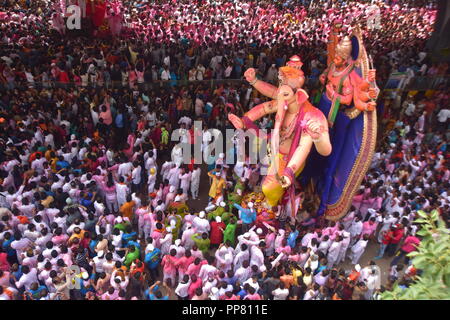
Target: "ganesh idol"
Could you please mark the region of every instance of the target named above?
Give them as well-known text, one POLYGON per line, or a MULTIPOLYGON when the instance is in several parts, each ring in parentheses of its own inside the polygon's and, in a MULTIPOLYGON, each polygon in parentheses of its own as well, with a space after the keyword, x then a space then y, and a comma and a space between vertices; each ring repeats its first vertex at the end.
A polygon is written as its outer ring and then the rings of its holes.
POLYGON ((340 39, 338 35, 340 28, 337 24, 333 29, 328 44, 328 57, 327 68, 319 78, 324 88, 318 107, 324 113, 327 118, 331 140, 332 152, 330 156, 325 158, 316 153, 312 153, 302 176, 303 181, 313 181, 321 200, 317 214, 324 215, 330 220, 337 220, 345 215, 351 205, 352 199, 370 165, 374 151, 377 131, 376 108, 376 101, 379 91, 375 82, 375 69, 370 65, 371 61, 365 50, 358 26, 350 37, 346 36, 340 39))
POLYGON ((229 114, 227 119, 238 129, 256 129, 255 121, 269 114, 276 113, 275 122, 270 141, 270 147, 271 159, 268 173, 262 183, 262 189, 268 207, 276 207, 286 193, 292 200, 296 178, 302 171, 309 153, 314 145, 318 153, 323 156, 327 156, 331 153, 332 149, 328 132, 328 125, 327 120, 323 113, 312 105, 308 100, 308 94, 302 88, 305 79, 301 67, 301 60, 296 56, 290 59, 288 65, 279 69, 280 86, 276 87, 257 79, 254 69, 248 69, 245 74, 246 80, 260 92, 273 100, 255 106, 240 118, 233 114, 229 114))

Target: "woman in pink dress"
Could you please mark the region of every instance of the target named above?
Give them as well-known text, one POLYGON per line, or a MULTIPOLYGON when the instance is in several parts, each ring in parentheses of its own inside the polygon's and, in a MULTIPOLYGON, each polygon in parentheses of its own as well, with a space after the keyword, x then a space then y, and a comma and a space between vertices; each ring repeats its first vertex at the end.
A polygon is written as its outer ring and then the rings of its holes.
POLYGON ((135 73, 136 71, 137 78, 137 82, 140 87, 144 82, 144 81, 145 63, 143 59, 139 59, 136 64, 135 73))
POLYGON ((130 89, 134 88, 135 84, 137 80, 137 75, 133 64, 131 64, 128 70, 128 77, 129 85, 130 89))
POLYGON ((1 252, 0 255, 0 270, 5 272, 10 270, 10 266, 8 261, 7 258, 7 253, 5 252, 1 252))

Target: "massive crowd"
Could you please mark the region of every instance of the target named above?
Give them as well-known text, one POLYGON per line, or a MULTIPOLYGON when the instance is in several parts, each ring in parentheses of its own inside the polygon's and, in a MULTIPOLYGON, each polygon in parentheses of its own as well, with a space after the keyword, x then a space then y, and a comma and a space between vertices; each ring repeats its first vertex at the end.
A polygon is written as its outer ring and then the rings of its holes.
MULTIPOLYGON (((114 82, 132 85, 138 83, 167 80, 241 79, 244 70, 250 66, 255 67, 260 75, 273 80, 275 67, 283 66, 289 57, 296 54, 309 63, 302 68, 314 83, 325 63, 325 47, 332 24, 340 22, 344 32, 350 34, 356 24, 362 25, 368 49, 378 70, 379 79, 384 82, 392 70, 409 71, 415 74, 425 74, 432 69, 442 69, 428 60, 416 60, 417 54, 425 55, 425 40, 430 37, 436 15, 435 3, 427 1, 406 2, 398 1, 391 3, 377 2, 379 9, 373 9, 372 1, 345 1, 338 5, 331 1, 292 1, 288 7, 282 7, 279 3, 271 1, 196 1, 196 5, 192 6, 192 1, 158 1, 154 2, 130 1, 108 1, 103 7, 107 15, 103 22, 97 17, 83 20, 83 31, 87 32, 85 25, 93 25, 92 35, 87 39, 78 37, 79 32, 68 30, 62 17, 60 1, 26 1, 22 6, 20 1, 2 1, 0 24, 2 32, 1 47, 4 62, 1 66, 0 74, 12 88, 17 82, 30 83, 58 81, 63 83, 74 82, 80 85, 101 85, 114 82), (379 12, 379 20, 375 19, 374 27, 367 28, 369 17, 376 17, 379 12), (104 35, 112 33, 116 41, 101 41, 104 35), (51 65, 58 61, 59 73, 51 65), (77 34, 75 38, 70 36, 71 32, 77 34)), ((87 4, 87 10, 91 7, 88 1, 78 1, 87 4)))
MULTIPOLYGON (((46 28, 52 14, 48 1, 27 1, 12 15, 15 2, 3 0, 2 8, 9 16, 2 15, 0 129, 0 299, 12 300, 95 299, 110 300, 133 299, 251 300, 374 299, 397 282, 406 289, 419 273, 404 255, 415 250, 420 241, 414 221, 417 211, 437 209, 448 224, 449 218, 448 119, 450 115, 448 88, 444 86, 431 93, 406 93, 393 99, 385 95, 379 98, 380 142, 371 167, 349 213, 339 223, 326 223, 316 216, 307 198, 295 220, 283 211, 257 210, 260 166, 244 164, 226 165, 222 154, 215 154, 210 165, 181 164, 180 151, 169 138, 174 129, 185 130, 206 152, 211 133, 231 127, 225 116, 230 111, 240 114, 263 99, 250 86, 242 82, 225 81, 214 85, 202 82, 155 82, 161 80, 240 79, 244 68, 256 67, 261 77, 276 84, 277 70, 293 52, 309 63, 304 73, 317 78, 324 66, 326 30, 335 18, 340 18, 347 27, 358 11, 369 5, 351 0, 333 9, 328 1, 291 5, 248 2, 199 2, 190 10, 184 1, 160 4, 131 1, 116 4, 126 20, 122 31, 134 40, 64 37, 46 28), (369 245, 376 245, 378 250, 367 265, 358 265, 369 245), (391 265, 388 279, 381 279, 376 265, 386 261, 391 265), (197 28, 189 29, 192 19, 200 19, 208 30, 197 28), (203 120, 203 132, 193 132, 193 120, 203 120), (305 36, 294 43, 287 37, 297 31, 305 36), (201 193, 200 182, 211 181, 210 191, 201 193), (206 12, 220 8, 222 22, 206 12), (259 30, 263 40, 274 40, 274 44, 257 41, 259 30), (223 198, 214 203, 209 200, 221 193, 223 198), (174 32, 156 32, 163 26, 174 32), (32 15, 39 5, 42 15, 32 15), (255 39, 245 34, 246 30, 254 32, 255 39), (251 21, 232 20, 231 16, 251 21)), ((424 46, 434 15, 431 7, 387 4, 381 8, 383 28, 366 32, 369 51, 380 66, 380 84, 392 70, 410 70, 417 74, 447 74, 447 64, 431 65, 424 46), (405 15, 404 19, 385 21, 394 10, 405 15)), ((266 118, 259 125, 271 127, 274 119, 266 118)))

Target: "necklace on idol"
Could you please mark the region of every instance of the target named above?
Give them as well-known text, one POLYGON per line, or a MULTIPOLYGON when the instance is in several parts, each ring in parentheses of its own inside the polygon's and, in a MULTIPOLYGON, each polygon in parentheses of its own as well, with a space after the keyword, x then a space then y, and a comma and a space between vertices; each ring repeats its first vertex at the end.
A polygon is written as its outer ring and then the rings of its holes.
POLYGON ((346 71, 348 70, 351 65, 350 63, 349 65, 344 68, 340 71, 336 71, 336 66, 334 66, 332 74, 333 77, 337 77, 341 75, 346 71))

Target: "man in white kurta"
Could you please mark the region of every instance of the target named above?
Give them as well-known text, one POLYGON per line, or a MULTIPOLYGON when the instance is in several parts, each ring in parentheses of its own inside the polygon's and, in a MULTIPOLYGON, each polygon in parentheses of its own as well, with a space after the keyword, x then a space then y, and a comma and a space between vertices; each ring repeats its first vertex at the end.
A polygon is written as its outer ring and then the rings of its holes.
POLYGON ((248 261, 250 256, 250 251, 249 253, 248 247, 243 247, 246 249, 244 250, 241 245, 240 250, 240 252, 235 255, 234 260, 234 269, 236 270, 242 266, 244 261, 248 261))
POLYGON ((190 250, 195 244, 195 243, 192 239, 192 237, 196 232, 194 228, 190 223, 187 223, 187 225, 188 225, 186 230, 184 230, 181 239, 181 244, 186 250, 190 250))
POLYGON ((327 259, 328 261, 327 267, 330 269, 334 266, 338 258, 340 252, 341 246, 341 241, 342 239, 339 235, 331 245, 328 251, 327 259))
POLYGON ((261 248, 263 247, 254 245, 255 246, 252 246, 250 250, 251 254, 250 262, 250 266, 257 265, 260 271, 260 272, 264 272, 266 269, 265 265, 264 264, 264 255, 262 250, 261 248))
POLYGON ((149 171, 147 183, 148 185, 148 192, 149 194, 153 192, 156 180, 157 175, 156 173, 156 169, 155 167, 151 167, 149 171))
POLYGON ((126 201, 127 196, 129 193, 129 188, 126 183, 120 183, 120 182, 115 184, 116 186, 116 190, 118 206, 120 208, 126 201))
POLYGON ((157 166, 157 161, 156 163, 157 157, 157 151, 158 150, 154 149, 153 150, 149 152, 144 155, 145 164, 145 168, 147 171, 148 172, 153 166, 156 170, 157 166))
POLYGON ((346 231, 345 230, 342 234, 342 241, 340 250, 336 264, 338 264, 344 261, 347 250, 350 244, 350 233, 346 231))
POLYGON ((248 263, 248 261, 246 261, 242 266, 237 269, 236 268, 235 275, 236 279, 241 283, 245 282, 247 280, 251 277, 252 273, 252 270, 248 263))
POLYGON ((352 264, 357 264, 360 258, 364 252, 367 246, 368 242, 368 235, 364 235, 364 238, 361 239, 357 241, 355 245, 351 247, 350 257, 352 261, 352 264))
POLYGON ((205 233, 209 233, 210 229, 210 224, 206 218, 205 217, 205 212, 203 211, 201 212, 200 212, 199 216, 194 218, 193 221, 193 225, 197 233, 201 234, 207 232, 205 233))
POLYGON ((180 172, 179 178, 180 182, 180 187, 183 191, 183 194, 188 195, 189 186, 191 181, 191 177, 192 173, 190 171, 186 172, 185 173, 183 169, 181 174, 180 172))
POLYGON ((193 199, 197 199, 198 198, 199 188, 200 181, 201 171, 200 167, 196 167, 192 173, 191 178, 191 194, 193 199))
POLYGON ((225 273, 232 269, 233 257, 225 245, 221 245, 221 247, 216 251, 215 255, 217 263, 216 264, 217 268, 225 273))
POLYGON ((170 185, 175 187, 176 191, 178 189, 179 185, 179 178, 180 168, 177 166, 173 166, 169 171, 169 173, 167 177, 168 180, 170 185))
POLYGON ((161 173, 163 181, 166 181, 164 180, 168 179, 169 172, 172 167, 172 165, 175 163, 172 161, 167 161, 162 165, 161 169, 161 173))
POLYGON ((118 168, 118 172, 117 172, 119 176, 124 177, 126 183, 128 183, 129 178, 131 177, 131 173, 133 169, 133 166, 131 162, 123 162, 125 163, 121 163, 118 168))
POLYGON ((171 154, 172 160, 177 166, 181 166, 182 163, 183 165, 183 150, 181 146, 177 145, 175 145, 173 149, 171 154))
POLYGON ((353 245, 358 239, 362 232, 363 227, 363 223, 360 218, 361 217, 357 216, 350 226, 349 230, 351 237, 350 245, 353 245))

